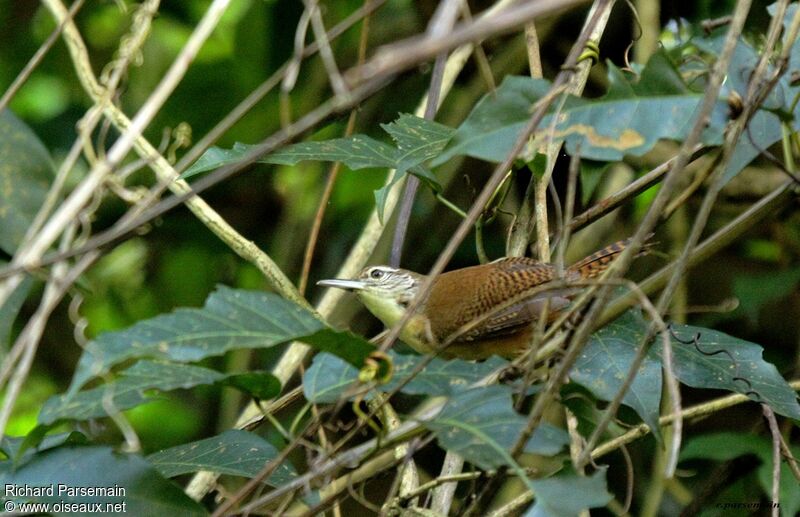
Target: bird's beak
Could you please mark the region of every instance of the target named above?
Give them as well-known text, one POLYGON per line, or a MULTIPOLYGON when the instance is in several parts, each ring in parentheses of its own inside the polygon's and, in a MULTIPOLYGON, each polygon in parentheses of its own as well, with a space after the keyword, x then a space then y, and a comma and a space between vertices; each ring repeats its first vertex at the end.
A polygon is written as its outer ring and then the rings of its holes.
POLYGON ((364 289, 364 282, 358 280, 338 279, 325 279, 317 282, 317 285, 325 287, 330 287, 339 288, 347 290, 360 290, 364 289))

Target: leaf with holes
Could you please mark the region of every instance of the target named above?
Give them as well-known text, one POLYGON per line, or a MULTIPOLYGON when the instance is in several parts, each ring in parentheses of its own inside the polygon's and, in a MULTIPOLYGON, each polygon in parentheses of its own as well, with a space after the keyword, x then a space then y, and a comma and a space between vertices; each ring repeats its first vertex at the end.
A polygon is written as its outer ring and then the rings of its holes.
MULTIPOLYGON (((795 419, 800 421, 800 407, 796 394, 774 366, 762 358, 763 348, 753 343, 710 329, 685 325, 673 325, 672 329, 676 337, 680 342, 673 339, 673 349, 675 374, 682 383, 698 388, 722 389, 747 395, 752 400, 769 404, 776 413, 795 419)), ((661 344, 657 341, 654 347, 661 354, 661 344)))
POLYGON ((398 150, 395 168, 399 171, 405 171, 422 164, 439 155, 453 136, 455 130, 447 126, 409 114, 401 114, 397 120, 388 124, 380 125, 394 140, 398 150))

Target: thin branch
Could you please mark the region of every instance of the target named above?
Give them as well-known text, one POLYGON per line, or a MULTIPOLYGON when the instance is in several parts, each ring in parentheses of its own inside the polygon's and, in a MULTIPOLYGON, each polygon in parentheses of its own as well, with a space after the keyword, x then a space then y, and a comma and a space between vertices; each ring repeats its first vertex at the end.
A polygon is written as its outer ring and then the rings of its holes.
MULTIPOLYGON (((299 293, 304 296, 306 289, 312 261, 323 218, 341 166, 341 162, 336 162, 331 165, 323 192, 314 218, 305 250, 298 288, 299 293)), ((369 31, 369 14, 363 18, 359 39, 357 63, 361 64, 365 60, 369 31)), ((345 138, 354 133, 357 110, 351 110, 344 133, 345 138)), ((370 4, 372 0, 365 0, 365 8, 370 4)))
POLYGON ((422 36, 417 36, 378 50, 373 58, 364 65, 346 73, 344 79, 354 83, 397 74, 452 48, 474 41, 481 41, 488 37, 502 34, 513 31, 538 17, 579 4, 586 0, 537 0, 537 1, 513 5, 496 13, 490 17, 481 17, 474 23, 463 23, 455 27, 450 34, 442 38, 429 38, 422 36))
MULTIPOLYGON (((746 396, 741 394, 732 394, 684 409, 679 417, 685 420, 692 420, 696 418, 713 414, 736 405, 753 401, 746 396)), ((601 444, 591 451, 591 458, 595 460, 637 439, 650 433, 651 429, 645 424, 640 424, 624 434, 601 444)), ((667 415, 659 418, 659 425, 663 426, 670 425, 679 415, 667 415)), ((789 382, 790 387, 796 391, 800 391, 800 378, 789 382)))
POLYGON ((780 513, 780 487, 781 465, 781 446, 782 438, 774 412, 768 404, 762 404, 762 408, 764 416, 768 423, 768 426, 772 440, 772 453, 771 500, 771 513, 772 517, 778 517, 780 513))
MULTIPOLYGON (((624 274, 635 255, 662 215, 662 211, 677 184, 679 176, 688 162, 691 150, 697 145, 715 103, 721 86, 750 8, 750 0, 741 0, 736 6, 734 17, 724 40, 723 49, 714 65, 698 114, 691 131, 682 145, 676 160, 663 182, 660 190, 631 240, 629 245, 610 267, 609 274, 616 277, 624 274)), ((580 463, 585 464, 589 461, 588 450, 594 445, 605 430, 618 409, 624 395, 631 384, 653 335, 654 328, 651 324, 641 342, 629 373, 620 389, 604 412, 588 441, 587 449, 582 456, 580 463)), ((596 303, 579 328, 574 339, 582 343, 586 340, 595 320, 603 311, 602 307, 610 293, 609 288, 601 288, 598 294, 596 303)), ((659 312, 664 313, 663 302, 669 298, 662 296, 657 305, 659 312)), ((687 256, 691 248, 686 246, 687 256)))
POLYGON ((42 61, 59 37, 67 23, 72 20, 78 11, 84 5, 84 0, 75 0, 67 13, 65 20, 61 21, 37 50, 25 66, 19 73, 0 99, 0 111, 3 111, 11 100, 25 83, 35 69, 42 61))
MULTIPOLYGON (((538 260, 550 262, 550 250, 547 202, 547 194, 556 162, 563 140, 552 137, 559 113, 566 99, 566 95, 561 100, 558 108, 549 128, 544 153, 546 157, 545 168, 541 175, 532 174, 522 204, 513 224, 507 247, 507 254, 511 256, 520 256, 525 254, 533 228, 535 228, 538 260)), ((595 24, 589 32, 587 41, 599 41, 606 27, 614 2, 610 2, 601 7, 600 3, 595 2, 586 20, 583 30, 585 32, 590 21, 595 24)), ((575 63, 574 73, 566 83, 565 94, 581 96, 588 79, 593 59, 583 59, 575 63)), ((526 26, 526 42, 528 46, 529 61, 533 78, 537 67, 538 51, 538 42, 532 23, 526 26)), ((540 75, 541 62, 538 66, 540 75)))
MULTIPOLYGON (((403 247, 417 190, 421 181, 415 176, 409 176, 406 181, 393 237, 389 264, 395 267, 400 266, 403 247)), ((436 56, 429 86, 424 115, 424 119, 433 120, 438 110, 447 57, 447 53, 443 52, 436 56)), ((431 37, 442 37, 447 35, 452 29, 458 14, 458 7, 461 0, 447 0, 440 3, 430 22, 427 32, 431 37)), ((390 174, 395 174, 394 170, 390 174)))
POLYGON ((310 13, 312 29, 319 47, 322 60, 329 77, 330 84, 337 97, 347 97, 347 88, 340 73, 328 40, 326 31, 321 17, 319 5, 317 0, 303 0, 310 13))

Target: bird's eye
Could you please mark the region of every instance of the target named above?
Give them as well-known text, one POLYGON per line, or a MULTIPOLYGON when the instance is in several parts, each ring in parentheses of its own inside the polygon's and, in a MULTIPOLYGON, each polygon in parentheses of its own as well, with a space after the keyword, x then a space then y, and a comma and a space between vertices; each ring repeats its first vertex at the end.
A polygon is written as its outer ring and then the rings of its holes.
POLYGON ((379 269, 375 269, 370 272, 370 277, 374 279, 378 279, 382 277, 385 273, 381 270, 379 269))

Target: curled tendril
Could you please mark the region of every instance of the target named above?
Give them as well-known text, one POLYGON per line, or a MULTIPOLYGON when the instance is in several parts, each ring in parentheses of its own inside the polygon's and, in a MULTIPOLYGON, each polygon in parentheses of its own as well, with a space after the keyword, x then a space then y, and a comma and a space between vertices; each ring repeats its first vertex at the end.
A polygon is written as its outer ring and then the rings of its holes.
POLYGON ((590 60, 593 64, 599 62, 600 52, 598 42, 593 40, 589 40, 586 44, 584 49, 578 58, 577 62, 579 63, 585 60, 590 60))
POLYGON ((393 373, 393 363, 391 359, 386 353, 379 351, 374 351, 368 355, 364 362, 364 366, 359 370, 358 378, 361 383, 367 383, 371 381, 375 381, 379 384, 385 384, 391 380, 393 373))
POLYGON ((363 410, 361 406, 364 401, 364 394, 360 394, 352 401, 352 409, 358 420, 365 423, 374 430, 377 436, 382 436, 383 430, 381 427, 368 413, 363 410))

